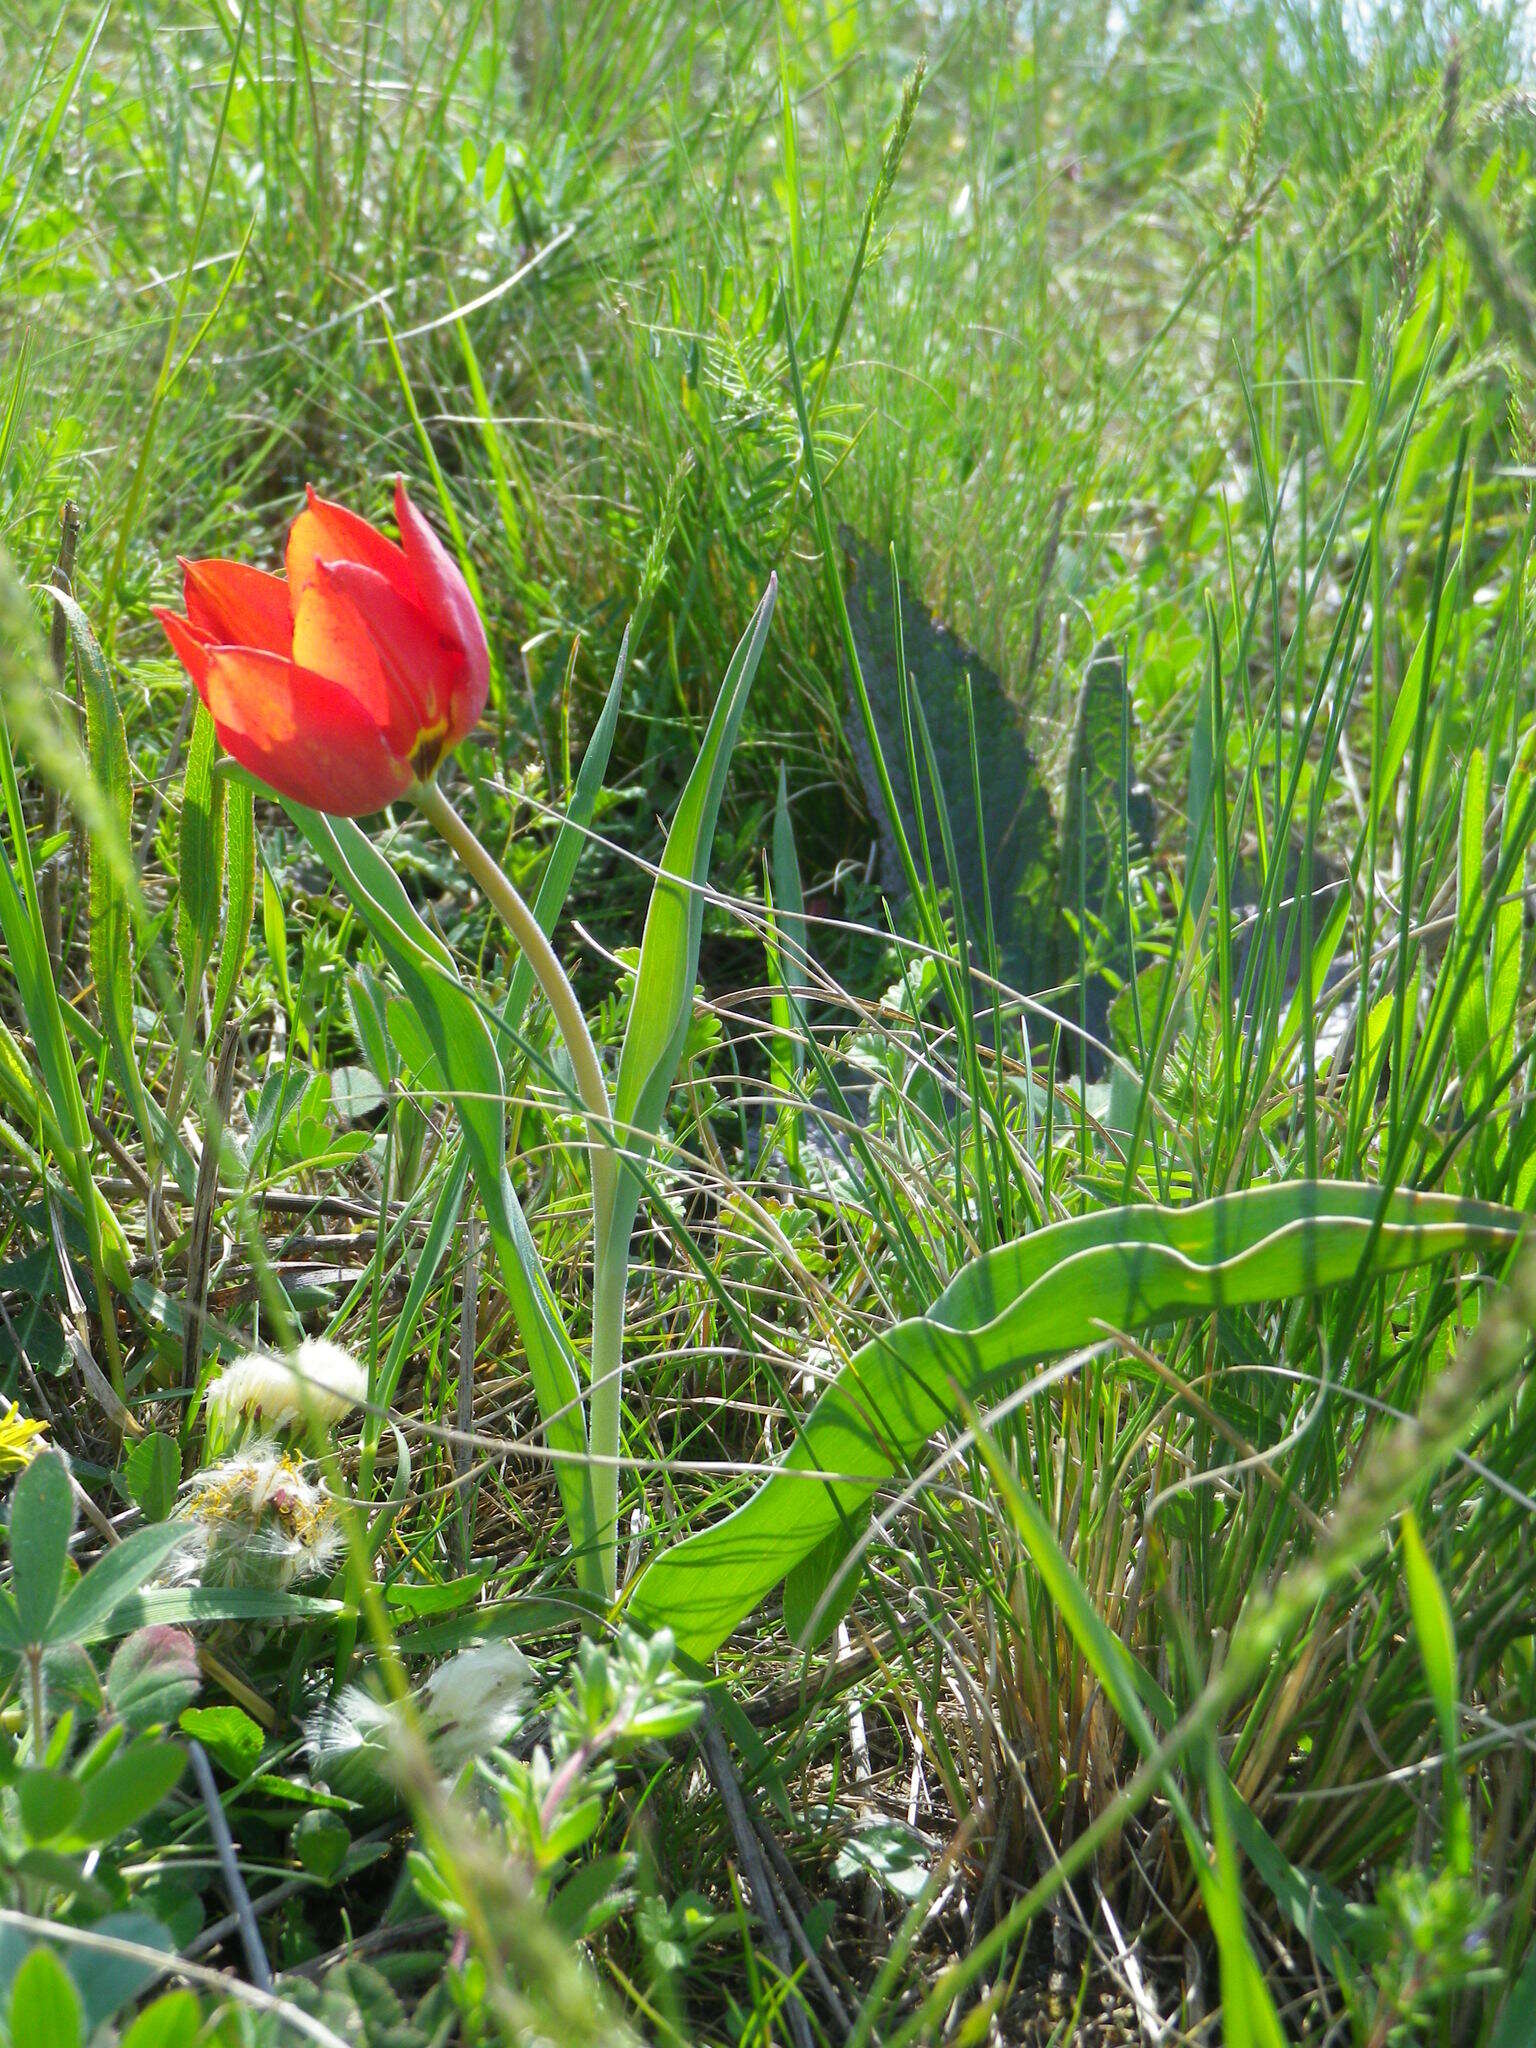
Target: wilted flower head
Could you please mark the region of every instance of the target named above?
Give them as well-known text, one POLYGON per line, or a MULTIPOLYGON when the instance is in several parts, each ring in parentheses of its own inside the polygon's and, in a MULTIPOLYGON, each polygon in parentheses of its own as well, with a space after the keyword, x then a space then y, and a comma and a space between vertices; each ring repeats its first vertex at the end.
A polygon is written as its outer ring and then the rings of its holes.
POLYGON ((332 1570, 345 1548, 345 1537, 333 1500, 322 1484, 307 1474, 300 1458, 261 1438, 191 1478, 179 1514, 188 1531, 176 1558, 177 1576, 206 1584, 259 1585, 281 1589, 332 1570))
POLYGON ((367 1398, 367 1371, 341 1347, 327 1339, 308 1338, 287 1358, 264 1352, 249 1353, 224 1370, 208 1385, 206 1411, 227 1429, 244 1420, 258 1421, 269 1429, 290 1429, 311 1415, 323 1427, 329 1427, 367 1398))

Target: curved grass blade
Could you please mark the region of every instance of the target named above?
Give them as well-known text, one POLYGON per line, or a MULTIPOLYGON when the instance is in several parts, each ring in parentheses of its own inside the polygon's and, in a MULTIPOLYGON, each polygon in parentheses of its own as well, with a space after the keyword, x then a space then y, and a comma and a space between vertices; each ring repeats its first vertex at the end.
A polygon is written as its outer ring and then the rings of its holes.
POLYGON ((202 983, 214 950, 223 900, 226 850, 225 813, 226 777, 215 773, 220 747, 211 716, 200 702, 195 711, 184 778, 179 840, 176 940, 182 962, 189 1009, 200 1009, 202 983))
MULTIPOLYGON (((92 835, 89 841, 89 950, 102 1027, 114 1075, 152 1153, 158 1151, 153 1120, 141 1075, 133 1025, 133 909, 120 873, 92 835)), ((66 617, 78 658, 86 716, 88 758, 92 775, 125 846, 131 839, 131 781, 125 725, 102 650, 82 609, 66 591, 54 590, 54 601, 66 617)))

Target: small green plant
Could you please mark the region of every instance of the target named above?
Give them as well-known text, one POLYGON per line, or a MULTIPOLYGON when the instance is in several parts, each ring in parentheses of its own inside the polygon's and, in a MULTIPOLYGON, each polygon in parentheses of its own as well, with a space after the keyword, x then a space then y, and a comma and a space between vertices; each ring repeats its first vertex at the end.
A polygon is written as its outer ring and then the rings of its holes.
MULTIPOLYGON (((173 1938, 144 1902, 127 1869, 162 1833, 166 1807, 182 1777, 187 1755, 172 1730, 201 1683, 195 1646, 186 1630, 162 1624, 132 1626, 134 1596, 173 1547, 177 1533, 163 1524, 143 1529, 109 1550, 84 1574, 75 1574, 68 1555, 75 1524, 74 1488, 67 1464, 56 1450, 36 1455, 13 1488, 9 1510, 10 1587, 0 1595, 0 1663, 6 1698, 20 1702, 21 1727, 0 1734, 0 1886, 9 1907, 40 1927, 49 1921, 169 1954, 173 1938), (92 1650, 115 1635, 124 1637, 103 1669, 92 1650)), ((29 1949, 12 1924, 0 1953, 0 2012, 8 2012, 12 2048, 73 2048, 138 1995, 156 1974, 153 1964, 125 1962, 91 1943, 29 1949)))

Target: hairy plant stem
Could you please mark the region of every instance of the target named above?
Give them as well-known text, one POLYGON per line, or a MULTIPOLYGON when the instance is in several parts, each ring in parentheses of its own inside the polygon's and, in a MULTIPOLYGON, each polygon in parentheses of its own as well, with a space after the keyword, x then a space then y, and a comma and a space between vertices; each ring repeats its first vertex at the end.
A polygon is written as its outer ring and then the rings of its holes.
POLYGON ((610 1102, 598 1055, 580 1004, 553 946, 519 891, 434 781, 419 784, 411 794, 505 922, 527 960, 562 1033, 588 1123, 593 1203, 593 1320, 589 1367, 588 1443, 593 1456, 592 1489, 597 1515, 596 1538, 605 1593, 611 1598, 616 1589, 618 1470, 620 1434, 624 1298, 628 1246, 611 1243, 619 1163, 610 1102))

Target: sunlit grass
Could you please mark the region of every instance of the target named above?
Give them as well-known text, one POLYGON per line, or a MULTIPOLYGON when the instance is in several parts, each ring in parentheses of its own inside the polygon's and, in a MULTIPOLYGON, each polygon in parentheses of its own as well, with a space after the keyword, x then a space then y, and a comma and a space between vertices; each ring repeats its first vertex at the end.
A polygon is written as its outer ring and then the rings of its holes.
MULTIPOLYGON (((362 1672, 382 1702, 478 1636, 516 1636, 561 1684, 604 1575, 573 1569, 554 1463, 575 1444, 529 1375, 527 1308, 495 1262, 494 1133, 471 1170, 453 1090, 353 887, 280 808, 222 777, 149 607, 175 592, 177 553, 274 563, 307 481, 381 519, 400 470, 466 568, 492 641, 492 705, 451 772, 454 800, 530 902, 544 904, 614 1083, 657 861, 728 664, 772 573, 780 591, 700 889, 699 991, 671 990, 682 1058, 655 1150, 634 1118, 640 1206, 626 1287, 593 1303, 591 1160, 568 1061, 499 921, 406 807, 367 833, 495 1033, 510 1187, 577 1359, 624 1353, 617 1579, 739 1503, 796 1444, 818 1392, 991 1248, 1100 1210, 1348 1181, 1528 1214, 1536 1197, 1529 890, 1536 784, 1529 625, 1536 115, 1519 9, 1399 10, 1346 26, 1335 9, 747 7, 81 6, 0 16, 0 561, 14 931, 0 978, 0 1393, 66 1449, 100 1519, 148 1512, 136 1429, 201 1460, 199 1388, 223 1358, 307 1330, 343 1340, 367 1368, 371 1403, 326 1468, 360 1510, 332 1612, 207 1623, 202 1705, 263 1709, 255 1794, 205 1727, 252 1890, 279 1970, 388 1931, 407 1822, 348 1812, 344 1866, 294 1833, 304 1719, 362 1672), (1121 929, 1082 932, 1114 973, 1101 1072, 1076 1074, 1077 986, 996 989, 994 944, 935 837, 889 906, 875 877, 841 601, 840 524, 882 557, 1022 703, 1059 819, 1082 670, 1104 635, 1124 656, 1156 826, 1150 860, 1122 829, 1121 929), (48 578, 67 497, 83 516, 73 590, 102 658, 45 703, 48 578), (629 628, 616 723, 598 721, 629 628)), ((1531 1523, 1528 1283, 1491 1225, 1468 1252, 1293 1298, 1083 1332, 1065 1361, 994 1370, 778 1595, 747 1612, 711 1663, 713 1736, 629 1763, 547 1915, 529 1912, 517 1831, 482 1839, 410 1753, 406 1800, 432 1868, 399 1894, 396 1990, 424 2029, 449 2012, 439 1898, 490 1975, 463 1993, 488 2038, 796 2040, 934 2039, 991 1996, 1003 2039, 1168 2039, 1522 2042, 1534 2024, 1531 1523), (713 1747, 719 1737, 784 1867, 767 1911, 713 1747)), ((1005 758, 946 733, 944 810, 957 840, 1005 758)), ((149 1899, 207 1833, 189 1804, 124 1879, 149 1899)), ((595 1708, 590 1759, 629 1754, 595 1708)))

